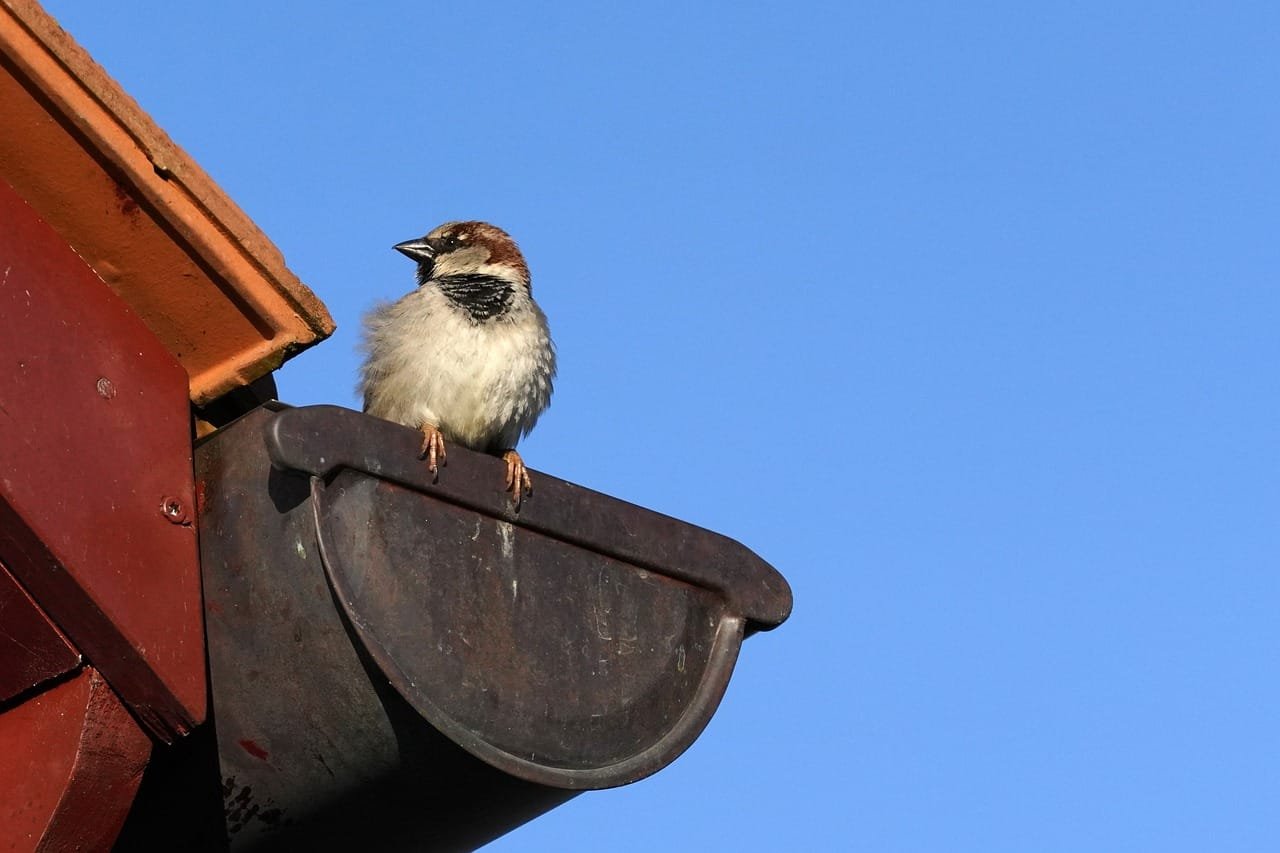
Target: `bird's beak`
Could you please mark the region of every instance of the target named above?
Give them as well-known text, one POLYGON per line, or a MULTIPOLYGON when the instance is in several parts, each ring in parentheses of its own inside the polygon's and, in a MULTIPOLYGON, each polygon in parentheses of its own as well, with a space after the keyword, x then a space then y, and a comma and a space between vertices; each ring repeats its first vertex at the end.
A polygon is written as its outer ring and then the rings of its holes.
POLYGON ((420 283, 429 279, 433 272, 436 252, 425 237, 402 242, 392 247, 419 264, 418 274, 420 283))
POLYGON ((408 257, 420 263, 430 263, 434 260, 436 253, 433 247, 423 238, 417 238, 396 244, 393 248, 408 257))

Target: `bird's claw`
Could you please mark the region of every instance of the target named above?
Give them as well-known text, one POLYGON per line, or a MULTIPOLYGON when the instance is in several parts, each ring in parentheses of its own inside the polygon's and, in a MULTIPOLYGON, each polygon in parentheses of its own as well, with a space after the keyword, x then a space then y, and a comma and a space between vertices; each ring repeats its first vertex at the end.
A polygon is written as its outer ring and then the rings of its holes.
POLYGON ((437 474, 439 464, 447 464, 444 438, 439 429, 433 425, 423 424, 421 428, 423 439, 419 457, 427 459, 428 469, 433 475, 437 474))
POLYGON ((506 465, 506 471, 505 490, 511 491, 513 502, 518 510, 524 496, 532 495, 532 482, 526 466, 518 453, 513 449, 504 452, 502 457, 506 465))

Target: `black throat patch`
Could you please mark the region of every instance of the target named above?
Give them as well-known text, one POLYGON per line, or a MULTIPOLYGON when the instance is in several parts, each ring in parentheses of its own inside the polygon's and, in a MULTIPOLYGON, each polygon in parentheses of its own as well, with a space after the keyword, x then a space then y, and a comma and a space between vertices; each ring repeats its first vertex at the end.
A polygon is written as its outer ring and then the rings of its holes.
POLYGON ((440 277, 434 281, 440 289, 453 303, 466 310, 474 321, 479 322, 498 317, 506 313, 510 309, 515 287, 509 282, 497 277, 481 274, 457 274, 440 277))

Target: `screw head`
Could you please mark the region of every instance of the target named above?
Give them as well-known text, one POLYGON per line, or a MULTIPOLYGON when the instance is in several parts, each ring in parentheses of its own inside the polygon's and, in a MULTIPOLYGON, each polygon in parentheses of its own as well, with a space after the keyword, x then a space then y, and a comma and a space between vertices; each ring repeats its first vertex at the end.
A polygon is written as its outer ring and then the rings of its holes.
POLYGON ((160 511, 163 516, 169 521, 174 524, 187 524, 190 520, 190 516, 187 508, 178 498, 171 496, 167 496, 162 499, 160 511))

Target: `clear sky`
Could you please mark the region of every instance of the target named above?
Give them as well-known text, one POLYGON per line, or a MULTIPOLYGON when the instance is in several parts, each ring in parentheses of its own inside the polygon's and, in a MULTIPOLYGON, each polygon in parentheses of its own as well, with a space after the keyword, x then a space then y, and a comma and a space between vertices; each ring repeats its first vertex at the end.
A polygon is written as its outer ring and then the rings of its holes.
POLYGON ((339 332, 278 374, 283 400, 353 405, 361 313, 413 286, 412 266, 389 247, 449 219, 487 218, 520 240, 559 347, 561 371, 553 404, 521 451, 533 467, 730 535, 764 556, 792 582, 797 606, 788 624, 748 641, 722 707, 699 741, 669 769, 628 788, 584 795, 494 844, 492 850, 1227 851, 1280 849, 1280 444, 1280 6, 1274 3, 388 3, 47 1, 47 7, 281 247, 292 269, 330 306, 339 332))

